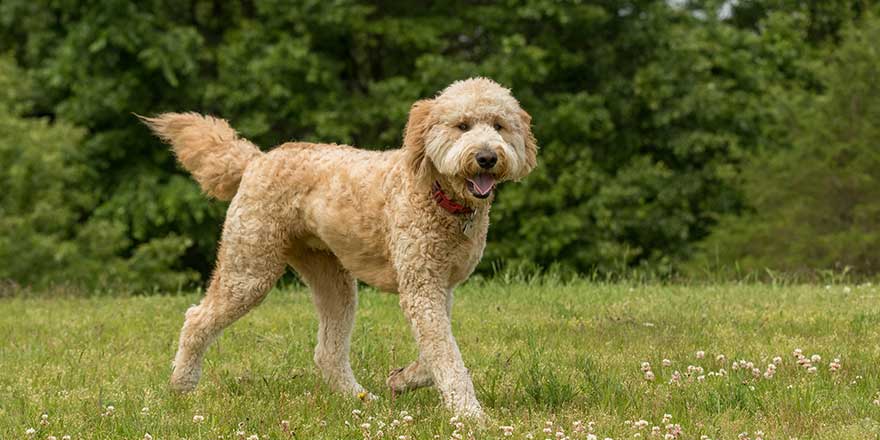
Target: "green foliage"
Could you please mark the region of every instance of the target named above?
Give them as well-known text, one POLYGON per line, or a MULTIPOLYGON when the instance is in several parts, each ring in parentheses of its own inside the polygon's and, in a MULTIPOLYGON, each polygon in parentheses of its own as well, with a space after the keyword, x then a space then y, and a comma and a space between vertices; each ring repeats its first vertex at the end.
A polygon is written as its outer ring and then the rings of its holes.
POLYGON ((827 269, 872 275, 880 271, 880 256, 876 251, 880 243, 880 130, 877 123, 880 118, 880 52, 875 42, 880 41, 880 20, 870 15, 857 27, 852 27, 843 32, 843 43, 830 54, 820 77, 827 91, 805 103, 801 101, 786 103, 796 115, 792 128, 793 148, 761 155, 752 159, 743 176, 747 198, 752 201, 754 211, 747 215, 727 218, 708 241, 702 245, 702 253, 692 266, 709 268, 736 263, 742 271, 752 271, 767 268, 791 272, 827 269))
POLYGON ((613 0, 591 1, 509 0, 486 3, 442 2, 415 8, 408 2, 314 1, 289 2, 127 1, 103 0, 98 2, 5 0, 0 4, 0 47, 7 47, 30 82, 16 83, 31 105, 14 112, 28 130, 75 131, 63 160, 47 176, 78 196, 66 195, 56 218, 69 228, 106 233, 93 265, 119 257, 132 263, 162 247, 163 278, 175 284, 210 271, 225 205, 203 198, 194 182, 177 167, 171 154, 131 115, 188 110, 220 115, 265 149, 289 139, 349 143, 368 148, 397 148, 410 104, 460 78, 487 75, 510 87, 533 117, 541 151, 538 170, 521 184, 505 185, 494 207, 490 241, 481 270, 529 265, 566 272, 618 273, 635 268, 664 275, 672 273, 723 216, 738 214, 747 204, 737 179, 742 162, 755 151, 787 149, 789 112, 774 103, 820 88, 814 74, 818 46, 834 43, 839 28, 868 6, 840 0, 828 7, 806 8, 775 0, 739 2, 727 21, 715 16, 723 1, 691 1, 679 6, 663 0, 613 0), (820 22, 829 9, 836 13, 820 22))
POLYGON ((101 286, 130 290, 169 289, 178 288, 193 281, 193 272, 171 270, 187 246, 188 241, 173 236, 155 237, 133 245, 126 227, 123 223, 108 221, 97 216, 87 217, 94 210, 97 200, 91 189, 97 177, 86 161, 81 149, 86 130, 61 122, 52 123, 46 118, 22 118, 20 114, 29 110, 28 77, 7 58, 0 58, 0 137, 0 185, 0 231, 0 279, 9 279, 21 284, 44 287, 51 284, 63 284, 101 286), (131 258, 121 257, 131 249, 131 258))

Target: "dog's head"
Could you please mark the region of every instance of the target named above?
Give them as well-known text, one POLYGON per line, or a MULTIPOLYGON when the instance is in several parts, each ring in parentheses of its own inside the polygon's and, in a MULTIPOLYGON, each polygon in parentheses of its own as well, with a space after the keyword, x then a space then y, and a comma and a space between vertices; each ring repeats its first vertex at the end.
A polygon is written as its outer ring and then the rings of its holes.
POLYGON ((518 180, 528 175, 536 165, 537 144, 530 128, 531 119, 508 90, 491 80, 483 78, 473 78, 452 83, 435 98, 416 102, 412 107, 405 132, 404 145, 410 165, 417 178, 429 179, 433 177, 442 179, 450 191, 473 205, 487 202, 497 183, 509 180, 518 180))

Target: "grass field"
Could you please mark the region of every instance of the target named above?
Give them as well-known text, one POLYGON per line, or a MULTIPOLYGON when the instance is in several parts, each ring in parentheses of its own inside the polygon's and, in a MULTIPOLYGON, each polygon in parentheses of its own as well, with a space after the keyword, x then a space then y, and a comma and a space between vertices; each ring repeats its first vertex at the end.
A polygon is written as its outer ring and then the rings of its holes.
POLYGON ((332 394, 321 383, 311 360, 317 322, 307 293, 301 289, 275 290, 263 305, 227 330, 208 353, 202 382, 195 393, 178 397, 167 389, 170 364, 185 308, 198 300, 198 295, 114 298, 0 299, 0 439, 32 437, 142 439, 148 432, 153 439, 320 438, 358 439, 503 438, 506 430, 514 438, 593 438, 609 438, 756 439, 847 439, 880 438, 880 339, 880 294, 874 286, 773 286, 763 285, 681 286, 573 283, 565 285, 471 283, 458 291, 453 313, 455 333, 490 421, 482 426, 453 424, 434 390, 426 389, 392 399, 383 384, 388 371, 415 359, 415 344, 393 296, 363 289, 351 357, 357 377, 382 400, 366 403, 332 394), (798 363, 792 351, 801 348, 806 359, 818 354, 814 371, 798 363), (775 356, 782 358, 772 375, 764 376, 775 356), (650 376, 642 371, 644 361, 650 364, 650 376), (839 369, 828 366, 839 357, 839 369), (752 362, 756 375, 745 364, 752 362))

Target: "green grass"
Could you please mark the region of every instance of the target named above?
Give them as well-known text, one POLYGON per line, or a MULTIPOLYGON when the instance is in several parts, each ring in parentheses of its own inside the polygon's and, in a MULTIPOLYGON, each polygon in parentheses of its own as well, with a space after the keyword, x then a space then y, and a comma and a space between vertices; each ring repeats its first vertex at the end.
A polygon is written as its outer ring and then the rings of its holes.
MULTIPOLYGON (((500 438, 502 425, 514 426, 513 438, 549 438, 561 427, 573 438, 587 438, 571 429, 573 421, 594 422, 598 438, 632 439, 637 430, 624 422, 646 418, 650 423, 642 438, 652 438, 648 431, 666 414, 684 430, 680 438, 734 439, 741 432, 763 431, 766 439, 880 438, 880 407, 872 403, 880 389, 880 293, 872 286, 775 286, 761 285, 680 286, 572 283, 564 286, 491 283, 472 283, 458 290, 453 315, 455 332, 481 400, 492 420, 485 426, 465 425, 460 432, 466 438, 500 438), (762 369, 777 355, 785 359, 772 379, 754 379, 751 373, 730 368, 733 359, 747 359, 762 369), (688 365, 702 366, 706 373, 725 367, 729 376, 669 383, 673 370, 687 371, 688 365), (796 348, 823 357, 814 375, 797 366, 791 352, 796 348), (639 368, 642 361, 650 362, 656 381, 647 382, 639 368), (827 363, 839 356, 843 369, 832 374, 827 363), (553 433, 541 432, 547 421, 552 422, 553 433), (694 357, 698 349, 707 352, 704 360, 694 357), (664 357, 673 361, 671 368, 660 365, 664 357), (716 362, 716 354, 725 354, 726 362, 716 362)), ((454 429, 433 388, 393 398, 383 386, 388 371, 415 359, 415 345, 393 295, 363 290, 351 355, 355 372, 362 384, 382 397, 379 402, 365 403, 332 394, 321 382, 311 360, 317 322, 307 293, 300 289, 274 291, 264 304, 227 330, 208 352, 203 378, 197 392, 179 397, 167 389, 170 365, 184 311, 199 295, 113 298, 17 298, 0 300, 0 439, 23 438, 28 427, 38 430, 33 438, 57 437, 142 439, 147 431, 156 439, 235 439, 237 430, 264 438, 365 438, 361 423, 369 422, 372 439, 383 422, 385 438, 449 438, 454 429), (390 427, 406 410, 414 421, 390 427), (283 433, 280 421, 289 420, 293 435, 283 433), (102 415, 109 404, 116 408, 112 415, 102 415), (203 423, 193 423, 193 415, 204 415, 203 423), (49 425, 39 425, 45 412, 49 425)))

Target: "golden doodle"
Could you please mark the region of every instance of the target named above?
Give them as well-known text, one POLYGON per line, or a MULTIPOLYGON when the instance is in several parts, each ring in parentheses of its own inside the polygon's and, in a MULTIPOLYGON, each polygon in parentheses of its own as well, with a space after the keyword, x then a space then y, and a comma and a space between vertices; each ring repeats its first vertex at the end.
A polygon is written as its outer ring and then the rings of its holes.
POLYGON ((355 379, 348 357, 357 300, 357 279, 386 291, 398 293, 400 306, 412 329, 419 348, 419 358, 407 366, 391 372, 386 382, 395 394, 435 384, 445 405, 458 415, 480 419, 484 414, 450 327, 453 289, 471 274, 483 254, 489 221, 489 211, 498 183, 524 178, 536 165, 537 146, 530 127, 531 119, 508 90, 486 78, 474 78, 453 83, 434 98, 417 101, 410 110, 402 148, 383 152, 361 150, 349 146, 290 142, 264 153, 237 134, 223 119, 191 113, 168 113, 144 120, 152 130, 171 145, 181 165, 192 173, 206 194, 221 200, 231 200, 225 221, 215 269, 204 299, 186 312, 171 380, 172 389, 185 392, 197 387, 206 348, 224 329, 261 302, 289 264, 310 288, 320 321, 314 359, 324 379, 335 390, 348 395, 373 398, 355 379))

